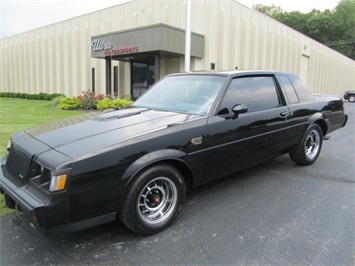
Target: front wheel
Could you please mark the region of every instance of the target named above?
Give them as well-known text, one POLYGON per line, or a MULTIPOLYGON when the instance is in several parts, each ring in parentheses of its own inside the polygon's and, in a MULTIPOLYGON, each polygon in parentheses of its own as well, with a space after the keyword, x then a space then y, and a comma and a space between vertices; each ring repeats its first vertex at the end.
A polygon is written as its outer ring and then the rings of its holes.
POLYGON ((298 164, 303 165, 310 165, 314 163, 317 159, 320 153, 322 145, 322 136, 323 136, 321 128, 318 124, 313 124, 306 132, 300 143, 293 148, 290 153, 291 159, 298 164))
POLYGON ((182 204, 185 197, 185 185, 184 180, 181 174, 175 167, 163 163, 151 167, 141 172, 130 184, 124 197, 123 204, 119 214, 121 221, 129 228, 136 233, 144 235, 149 235, 157 233, 169 226, 181 210, 182 204))

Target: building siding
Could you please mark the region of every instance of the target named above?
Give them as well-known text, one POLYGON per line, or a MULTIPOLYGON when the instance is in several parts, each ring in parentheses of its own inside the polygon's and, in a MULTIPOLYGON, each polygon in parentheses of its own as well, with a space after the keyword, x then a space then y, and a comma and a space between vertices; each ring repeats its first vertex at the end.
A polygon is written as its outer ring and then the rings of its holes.
MULTIPOLYGON (((78 95, 84 90, 92 89, 91 69, 95 67, 95 87, 97 93, 105 93, 105 61, 91 58, 91 36, 141 27, 159 23, 164 23, 184 30, 186 21, 186 1, 131 1, 130 2, 30 31, 1 40, 0 61, 0 91, 34 93, 44 92, 51 93, 62 93, 68 96, 78 95)), ((345 90, 354 89, 355 83, 355 62, 348 58, 272 19, 233 0, 225 1, 204 0, 206 1, 192 1, 192 10, 191 30, 205 36, 205 50, 203 59, 191 58, 191 70, 208 70, 213 62, 217 70, 244 69, 268 69, 295 72, 300 75, 314 93, 342 94, 345 90)), ((112 60, 112 69, 118 68, 120 94, 130 93, 130 63, 112 60)), ((183 71, 184 57, 162 58, 160 64, 160 77, 170 73, 183 71)))

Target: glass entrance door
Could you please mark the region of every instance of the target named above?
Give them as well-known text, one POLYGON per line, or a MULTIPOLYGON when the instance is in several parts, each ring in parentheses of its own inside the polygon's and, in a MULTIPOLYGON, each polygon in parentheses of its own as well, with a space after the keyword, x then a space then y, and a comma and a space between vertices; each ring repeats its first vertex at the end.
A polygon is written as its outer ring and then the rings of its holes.
POLYGON ((137 99, 140 95, 144 94, 149 87, 154 84, 155 80, 155 70, 156 72, 155 63, 155 56, 136 57, 131 60, 131 92, 133 100, 137 99))

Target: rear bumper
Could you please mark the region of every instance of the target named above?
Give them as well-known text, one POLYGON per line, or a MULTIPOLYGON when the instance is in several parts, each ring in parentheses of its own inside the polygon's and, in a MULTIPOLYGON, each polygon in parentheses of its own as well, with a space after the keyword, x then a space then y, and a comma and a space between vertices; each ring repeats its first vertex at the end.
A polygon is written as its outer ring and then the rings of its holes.
POLYGON ((345 114, 345 119, 343 125, 344 128, 348 120, 348 116, 349 115, 345 114))

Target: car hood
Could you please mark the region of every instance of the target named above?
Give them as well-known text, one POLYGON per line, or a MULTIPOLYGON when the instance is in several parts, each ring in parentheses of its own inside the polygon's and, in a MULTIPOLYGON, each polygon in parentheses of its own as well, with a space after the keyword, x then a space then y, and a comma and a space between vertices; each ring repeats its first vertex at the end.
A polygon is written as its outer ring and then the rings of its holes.
POLYGON ((122 110, 101 114, 93 117, 93 114, 89 114, 59 121, 48 124, 27 130, 25 132, 36 139, 52 148, 72 157, 78 156, 85 151, 94 150, 100 147, 104 147, 114 143, 118 143, 122 141, 168 128, 168 127, 181 124, 192 119, 198 119, 200 116, 164 111, 155 110, 143 108, 130 108, 122 110))

